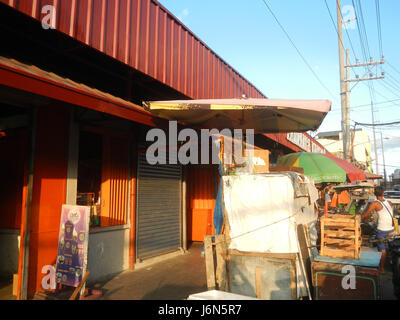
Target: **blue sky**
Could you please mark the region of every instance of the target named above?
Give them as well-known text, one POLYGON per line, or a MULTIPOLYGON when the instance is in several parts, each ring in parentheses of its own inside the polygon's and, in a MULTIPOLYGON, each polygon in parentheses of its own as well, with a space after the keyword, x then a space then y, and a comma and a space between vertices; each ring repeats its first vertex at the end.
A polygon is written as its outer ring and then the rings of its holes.
MULTIPOLYGON (((267 8, 262 0, 213 0, 159 0, 163 5, 177 17, 193 32, 228 63, 270 98, 305 99, 328 99, 332 101, 332 110, 325 119, 318 131, 341 130, 341 113, 339 87, 338 37, 324 0, 265 0, 268 4, 307 62, 323 84, 318 81, 289 41, 267 8)), ((367 82, 372 82, 375 90, 375 121, 383 123, 400 120, 400 18, 400 0, 379 0, 382 41, 382 51, 387 63, 377 69, 379 76, 382 70, 386 73, 386 79, 360 82, 352 89, 350 101, 352 126, 354 122, 371 123, 372 119, 370 104, 371 100, 367 82)), ((378 162, 380 166, 380 173, 383 173, 380 134, 381 130, 384 138, 384 153, 387 173, 392 173, 395 168, 400 168, 400 126, 377 129, 378 162)), ((360 0, 366 31, 370 54, 375 61, 380 60, 380 51, 375 0, 360 0)), ((350 49, 350 62, 354 64, 356 56, 360 61, 364 61, 356 22, 347 29, 351 42, 343 28, 344 47, 350 49)), ((352 8, 353 0, 342 0, 342 12, 345 20, 352 17, 352 12, 343 9, 352 8)), ((336 0, 326 0, 334 20, 336 25, 336 0)), ((365 72, 364 68, 353 69, 361 78, 365 72)), ((372 141, 372 130, 368 129, 372 141)), ((352 78, 356 75, 351 71, 352 78)))

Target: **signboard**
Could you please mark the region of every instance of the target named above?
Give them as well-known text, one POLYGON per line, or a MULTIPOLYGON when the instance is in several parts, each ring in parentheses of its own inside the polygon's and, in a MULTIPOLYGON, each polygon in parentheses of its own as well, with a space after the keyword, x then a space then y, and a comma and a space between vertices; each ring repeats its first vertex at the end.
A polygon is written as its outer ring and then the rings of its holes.
POLYGON ((293 133, 287 133, 287 140, 291 142, 302 149, 307 152, 312 152, 319 153, 323 154, 326 153, 325 149, 320 147, 320 146, 310 139, 309 137, 302 133, 295 132, 293 133))
POLYGON ((77 287, 81 281, 83 276, 86 271, 89 227, 90 211, 90 206, 63 205, 61 215, 59 236, 58 251, 56 269, 56 283, 70 286, 77 287))

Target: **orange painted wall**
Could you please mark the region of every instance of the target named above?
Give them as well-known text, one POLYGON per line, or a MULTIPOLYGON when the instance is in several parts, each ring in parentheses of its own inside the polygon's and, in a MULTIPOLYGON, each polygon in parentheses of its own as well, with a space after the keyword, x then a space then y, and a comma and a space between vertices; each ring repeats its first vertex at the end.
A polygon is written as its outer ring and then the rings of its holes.
POLYGON ((32 201, 30 242, 29 255, 28 298, 33 296, 34 292, 41 291, 41 282, 43 275, 41 272, 43 265, 52 265, 56 263, 59 226, 61 211, 61 206, 66 202, 66 186, 68 151, 69 113, 68 107, 57 103, 52 103, 51 105, 38 108, 37 119, 37 124, 32 201))
POLYGON ((204 236, 212 234, 214 229, 213 222, 213 212, 215 203, 214 180, 215 173, 214 168, 194 168, 188 170, 187 179, 187 193, 188 201, 187 199, 188 209, 187 207, 188 237, 188 241, 204 241, 204 236))

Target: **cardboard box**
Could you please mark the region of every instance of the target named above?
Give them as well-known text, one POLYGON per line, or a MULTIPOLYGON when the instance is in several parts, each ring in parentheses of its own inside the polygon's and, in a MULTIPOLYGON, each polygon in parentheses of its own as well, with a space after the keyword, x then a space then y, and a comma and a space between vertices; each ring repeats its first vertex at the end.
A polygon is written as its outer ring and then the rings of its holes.
POLYGON ((228 163, 227 160, 232 156, 232 161, 234 161, 234 156, 229 154, 224 153, 224 161, 223 165, 224 173, 226 174, 230 172, 251 174, 258 173, 266 173, 270 172, 269 169, 269 159, 270 151, 261 149, 253 149, 251 150, 245 150, 243 157, 242 155, 242 160, 245 163, 228 163))
POLYGON ((270 152, 269 150, 255 149, 253 150, 246 150, 246 157, 247 157, 249 161, 250 169, 253 173, 264 173, 269 172, 269 158, 270 152), (251 152, 252 154, 253 152, 252 157, 251 156, 251 152))

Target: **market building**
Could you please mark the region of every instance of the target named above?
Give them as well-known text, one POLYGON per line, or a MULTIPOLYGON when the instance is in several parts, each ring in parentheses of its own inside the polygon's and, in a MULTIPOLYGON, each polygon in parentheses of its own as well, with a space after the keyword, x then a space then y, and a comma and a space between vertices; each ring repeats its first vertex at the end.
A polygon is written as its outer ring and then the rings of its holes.
MULTIPOLYGON (((132 268, 142 261, 155 256, 186 249, 189 241, 200 241, 213 230, 211 220, 215 199, 218 175, 216 166, 148 165, 143 153, 147 146, 146 133, 152 127, 167 128, 167 122, 142 109, 142 101, 182 99, 251 97, 266 98, 261 92, 200 40, 163 6, 154 0, 52 1, 26 1, 0 0, 0 33, 3 40, 0 56, 0 143, 2 184, 0 188, 0 273, 4 276, 18 274, 17 295, 19 299, 31 298, 35 292, 41 291, 42 269, 44 265, 54 265, 56 261, 61 205, 66 204, 90 205, 94 211, 90 233, 88 263, 92 279, 132 268)), ((324 148, 307 134, 265 134, 256 137, 256 145, 271 151, 271 163, 275 162, 278 155, 300 150, 326 152, 324 148)))

